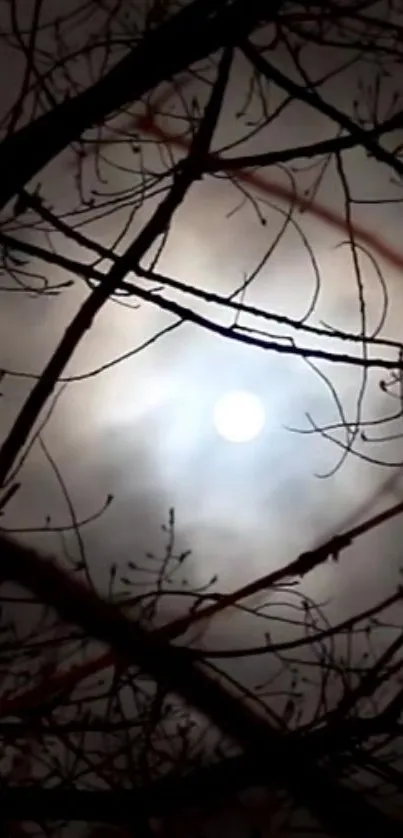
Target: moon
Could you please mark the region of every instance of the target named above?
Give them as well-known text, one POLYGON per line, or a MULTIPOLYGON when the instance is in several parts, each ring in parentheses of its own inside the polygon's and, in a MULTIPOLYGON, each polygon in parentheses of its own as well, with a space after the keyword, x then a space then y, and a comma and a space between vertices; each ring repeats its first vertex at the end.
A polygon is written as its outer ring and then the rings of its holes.
POLYGON ((265 412, 261 401, 258 396, 250 392, 240 390, 228 392, 219 399, 214 410, 214 424, 219 435, 229 442, 240 443, 248 442, 256 438, 261 432, 265 423, 265 412))

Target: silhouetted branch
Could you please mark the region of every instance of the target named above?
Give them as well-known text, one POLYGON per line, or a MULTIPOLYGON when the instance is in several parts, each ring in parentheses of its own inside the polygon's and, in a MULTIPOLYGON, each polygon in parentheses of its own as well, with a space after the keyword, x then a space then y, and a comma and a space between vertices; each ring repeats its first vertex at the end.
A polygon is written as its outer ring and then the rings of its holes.
POLYGON ((0 151, 0 208, 17 195, 23 186, 70 143, 79 139, 83 133, 129 102, 133 103, 165 81, 224 46, 234 45, 240 34, 246 34, 263 21, 273 19, 280 2, 275 2, 268 7, 260 0, 194 0, 159 27, 149 32, 140 43, 102 78, 91 87, 59 104, 50 111, 5 140, 0 151))
MULTIPOLYGON (((188 163, 174 179, 171 189, 159 205, 150 220, 99 284, 85 301, 69 324, 62 339, 40 377, 34 386, 0 449, 0 487, 4 484, 17 456, 25 443, 40 413, 53 390, 60 376, 86 331, 91 327, 96 316, 130 269, 137 264, 149 250, 158 237, 165 233, 175 212, 184 199, 191 186, 201 175, 205 157, 209 150, 211 140, 218 119, 231 65, 232 52, 225 49, 219 71, 217 81, 214 86, 201 123, 189 150, 188 163)), ((147 299, 154 299, 154 295, 146 294, 147 299)), ((138 288, 138 297, 143 295, 138 288)))
POLYGON ((226 734, 233 738, 259 761, 270 759, 276 767, 279 784, 284 786, 299 803, 310 810, 322 823, 334 833, 352 838, 378 838, 380 829, 385 838, 396 838, 400 833, 400 826, 354 792, 340 785, 332 774, 317 766, 302 742, 283 735, 272 728, 222 685, 200 668, 194 665, 187 650, 170 647, 159 637, 149 633, 123 616, 114 605, 98 599, 77 580, 58 569, 55 563, 40 558, 34 551, 1 537, 0 562, 2 579, 16 582, 55 609, 64 621, 80 625, 88 634, 113 647, 118 659, 135 661, 139 666, 152 674, 157 682, 178 693, 191 705, 201 710, 226 734))
MULTIPOLYGON (((307 145, 292 147, 274 151, 228 157, 211 155, 207 160, 206 169, 209 173, 224 171, 229 172, 235 172, 239 170, 257 167, 268 167, 288 162, 294 162, 300 159, 310 159, 323 155, 333 154, 362 145, 362 140, 353 133, 332 138, 307 145)), ((377 138, 403 127, 403 111, 399 111, 387 120, 371 129, 365 131, 368 139, 377 138)))
POLYGON ((403 164, 397 157, 380 146, 371 135, 330 103, 326 101, 314 91, 295 82, 279 70, 258 51, 250 41, 242 40, 241 48, 245 55, 262 75, 279 86, 292 96, 305 103, 329 118, 341 127, 348 131, 354 139, 355 143, 366 149, 374 158, 392 168, 398 175, 403 176, 403 164))

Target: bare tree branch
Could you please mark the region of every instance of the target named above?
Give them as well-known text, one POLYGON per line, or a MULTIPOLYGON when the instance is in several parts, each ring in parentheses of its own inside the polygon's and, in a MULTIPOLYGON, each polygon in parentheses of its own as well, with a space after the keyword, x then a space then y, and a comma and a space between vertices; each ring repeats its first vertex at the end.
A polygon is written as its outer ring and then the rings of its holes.
POLYGON ((194 0, 165 23, 151 32, 124 58, 102 78, 86 91, 66 100, 3 142, 0 152, 0 208, 19 193, 20 189, 52 159, 87 130, 127 103, 137 101, 149 91, 222 47, 234 45, 241 33, 246 34, 257 26, 261 21, 273 19, 282 0, 278 0, 268 8, 264 0, 194 0))
POLYGON ((304 742, 282 735, 260 718, 227 689, 199 667, 194 665, 187 650, 168 646, 159 638, 126 619, 113 605, 97 598, 78 581, 62 572, 54 562, 42 559, 33 551, 1 536, 0 541, 1 579, 17 582, 55 609, 65 622, 78 624, 93 637, 112 646, 119 658, 134 661, 156 678, 157 682, 180 694, 186 701, 206 714, 223 732, 232 737, 258 760, 271 760, 276 767, 279 784, 284 786, 301 805, 308 808, 319 821, 334 833, 351 838, 378 838, 380 833, 389 838, 399 838, 402 826, 386 816, 357 793, 339 784, 330 771, 318 767, 308 754, 304 742))

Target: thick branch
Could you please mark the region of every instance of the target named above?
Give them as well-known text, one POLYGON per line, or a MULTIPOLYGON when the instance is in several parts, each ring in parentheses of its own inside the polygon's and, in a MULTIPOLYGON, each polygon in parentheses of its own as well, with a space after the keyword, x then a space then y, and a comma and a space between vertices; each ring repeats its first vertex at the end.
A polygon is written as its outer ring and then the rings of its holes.
MULTIPOLYGON (((152 817, 164 817, 183 811, 187 808, 202 807, 204 812, 212 804, 219 802, 221 806, 236 793, 256 785, 276 783, 276 766, 272 760, 257 760, 252 756, 244 755, 230 758, 215 764, 203 766, 181 777, 169 775, 143 788, 124 791, 89 791, 74 789, 45 789, 38 793, 37 787, 0 789, 0 809, 5 818, 18 819, 23 811, 27 820, 61 819, 94 822, 124 823, 129 821, 134 827, 137 820, 141 822, 152 817)), ((372 719, 355 720, 345 729, 329 735, 324 729, 314 732, 310 745, 317 753, 342 752, 344 746, 348 747, 352 734, 355 741, 384 732, 383 714, 372 719)), ((13 736, 14 727, 21 731, 21 735, 35 731, 35 725, 17 725, 11 724, 1 726, 13 736)), ((69 726, 63 725, 53 731, 52 726, 41 726, 39 732, 57 735, 59 730, 69 726)), ((401 788, 403 777, 396 771, 395 784, 401 788)), ((106 722, 102 730, 108 727, 106 722)))
POLYGON ((208 675, 206 671, 193 663, 187 650, 169 646, 159 637, 150 633, 126 618, 110 603, 99 599, 73 577, 67 575, 52 562, 39 557, 36 552, 1 536, 0 542, 0 563, 2 579, 16 582, 29 590, 43 602, 55 608, 62 619, 69 623, 78 624, 91 636, 112 647, 118 658, 125 662, 135 662, 167 688, 181 695, 189 704, 208 716, 224 733, 237 741, 258 763, 270 761, 275 767, 278 784, 286 789, 298 803, 306 808, 332 833, 349 838, 377 838, 381 834, 386 838, 401 838, 401 825, 390 819, 356 793, 340 785, 331 773, 318 766, 312 756, 307 753, 303 742, 281 734, 260 718, 232 692, 208 675))
POLYGON ((0 208, 18 193, 23 186, 64 149, 94 125, 103 123, 108 116, 129 103, 133 103, 165 81, 221 48, 235 43, 242 36, 254 30, 260 21, 271 20, 281 4, 281 0, 269 3, 264 0, 195 0, 147 36, 134 49, 93 86, 73 98, 68 99, 3 142, 0 151, 0 208))
POLYGON ((174 214, 184 199, 193 182, 200 177, 219 115, 232 61, 232 50, 224 50, 217 78, 198 129, 181 172, 176 174, 171 188, 158 206, 151 218, 120 259, 114 263, 101 282, 87 298, 69 324, 59 344, 25 402, 0 450, 0 486, 5 484, 7 476, 64 369, 70 360, 87 330, 91 328, 94 319, 108 299, 119 287, 124 277, 141 259, 149 250, 153 244, 168 228, 174 214))
POLYGON ((256 761, 245 757, 239 757, 197 770, 182 778, 170 776, 139 790, 92 792, 73 789, 48 789, 38 792, 37 787, 0 789, 0 807, 3 818, 21 818, 21 811, 27 820, 56 819, 116 823, 129 821, 133 824, 145 818, 162 817, 200 804, 205 809, 208 805, 247 786, 256 783, 275 780, 275 765, 268 759, 264 766, 256 761))

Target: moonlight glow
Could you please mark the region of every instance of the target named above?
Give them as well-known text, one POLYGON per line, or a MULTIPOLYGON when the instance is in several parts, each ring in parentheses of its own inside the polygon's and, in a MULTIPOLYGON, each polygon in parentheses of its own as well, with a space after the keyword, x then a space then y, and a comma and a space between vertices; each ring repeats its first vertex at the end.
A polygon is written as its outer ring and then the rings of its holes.
POLYGON ((265 415, 262 403, 256 395, 245 391, 233 391, 223 396, 216 405, 214 413, 214 420, 215 426, 220 436, 231 442, 248 442, 258 436, 264 426, 265 415))

